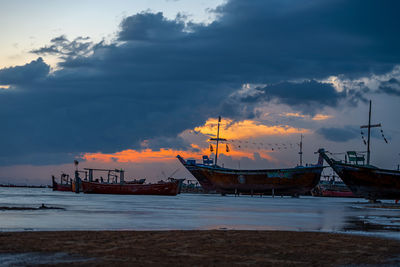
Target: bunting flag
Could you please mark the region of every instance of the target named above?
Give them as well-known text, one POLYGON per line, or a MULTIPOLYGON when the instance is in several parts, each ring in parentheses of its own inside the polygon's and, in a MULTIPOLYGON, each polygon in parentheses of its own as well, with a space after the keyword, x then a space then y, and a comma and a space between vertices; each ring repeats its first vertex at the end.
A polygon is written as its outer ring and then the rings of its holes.
POLYGON ((210 152, 213 152, 214 150, 212 144, 210 144, 210 152))
POLYGON ((387 142, 388 144, 388 142, 385 136, 384 135, 382 128, 381 127, 380 131, 383 138, 386 144, 387 142))

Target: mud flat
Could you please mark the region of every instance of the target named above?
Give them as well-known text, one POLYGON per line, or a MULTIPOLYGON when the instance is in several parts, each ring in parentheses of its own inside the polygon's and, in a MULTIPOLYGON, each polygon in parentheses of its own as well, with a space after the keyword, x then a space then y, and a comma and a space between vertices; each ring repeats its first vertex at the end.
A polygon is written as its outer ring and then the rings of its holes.
POLYGON ((42 232, 0 232, 0 258, 7 259, 9 265, 16 265, 87 266, 111 266, 111 264, 121 266, 130 266, 134 264, 150 266, 193 266, 228 265, 319 266, 362 265, 369 264, 373 265, 384 264, 391 266, 400 266, 400 242, 395 240, 364 236, 315 232, 263 231, 207 230, 205 231, 64 231, 42 232))

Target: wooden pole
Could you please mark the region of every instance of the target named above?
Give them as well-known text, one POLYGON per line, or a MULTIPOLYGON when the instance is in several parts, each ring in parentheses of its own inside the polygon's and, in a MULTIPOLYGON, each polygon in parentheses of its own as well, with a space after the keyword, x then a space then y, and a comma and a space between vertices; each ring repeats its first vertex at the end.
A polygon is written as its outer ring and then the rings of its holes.
POLYGON ((368 125, 361 126, 360 128, 368 128, 367 145, 367 165, 371 164, 370 163, 370 134, 371 128, 377 127, 381 127, 381 126, 380 122, 379 124, 371 125, 371 112, 372 102, 370 99, 369 108, 369 116, 368 125))
POLYGON ((218 127, 217 134, 216 147, 215 162, 215 166, 217 166, 218 155, 218 151, 219 137, 219 133, 221 118, 221 116, 219 116, 218 119, 218 127))
POLYGON ((369 114, 368 129, 368 133, 367 150, 367 165, 371 164, 370 163, 370 137, 371 121, 371 105, 372 101, 370 99, 369 108, 369 114))
POLYGON ((302 148, 302 143, 303 135, 301 134, 300 149, 299 153, 300 157, 300 166, 302 166, 302 153, 303 155, 302 148))

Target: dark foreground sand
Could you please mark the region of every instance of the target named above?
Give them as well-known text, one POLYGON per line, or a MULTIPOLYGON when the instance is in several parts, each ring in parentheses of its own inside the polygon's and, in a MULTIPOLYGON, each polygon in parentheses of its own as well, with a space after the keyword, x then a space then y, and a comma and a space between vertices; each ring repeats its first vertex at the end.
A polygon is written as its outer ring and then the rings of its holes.
POLYGON ((361 236, 323 233, 262 231, 232 231, 212 230, 210 231, 100 231, 48 232, 0 232, 0 259, 6 255, 25 255, 25 264, 29 255, 64 255, 64 261, 58 262, 54 256, 54 261, 40 262, 51 265, 64 266, 122 266, 142 265, 163 266, 185 265, 189 266, 252 265, 287 266, 291 265, 314 266, 325 266, 377 264, 386 264, 390 266, 400 266, 400 241, 361 236))

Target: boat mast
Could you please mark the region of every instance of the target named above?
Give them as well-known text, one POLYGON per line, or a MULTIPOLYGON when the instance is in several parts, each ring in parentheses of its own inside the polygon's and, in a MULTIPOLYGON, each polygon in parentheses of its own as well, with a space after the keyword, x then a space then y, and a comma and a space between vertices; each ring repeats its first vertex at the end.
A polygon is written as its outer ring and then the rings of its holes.
POLYGON ((379 124, 371 125, 371 110, 372 102, 370 99, 369 106, 369 116, 368 125, 364 125, 359 128, 368 128, 368 132, 367 147, 367 165, 371 164, 370 163, 370 134, 371 128, 377 127, 381 127, 381 126, 380 122, 379 124))
POLYGON ((219 133, 221 118, 221 116, 219 116, 218 119, 218 128, 217 132, 216 147, 215 162, 215 166, 217 166, 218 152, 219 137, 219 133))
POLYGON ((299 150, 300 160, 300 166, 302 166, 302 153, 303 155, 302 148, 302 144, 303 136, 301 133, 301 138, 299 146, 300 146, 300 152, 299 150))
POLYGON ((212 141, 216 141, 216 152, 215 157, 214 166, 217 166, 218 154, 218 149, 219 141, 226 141, 228 140, 224 138, 220 138, 219 136, 220 124, 221 120, 221 116, 219 116, 218 119, 218 123, 217 138, 211 138, 208 140, 212 141))

